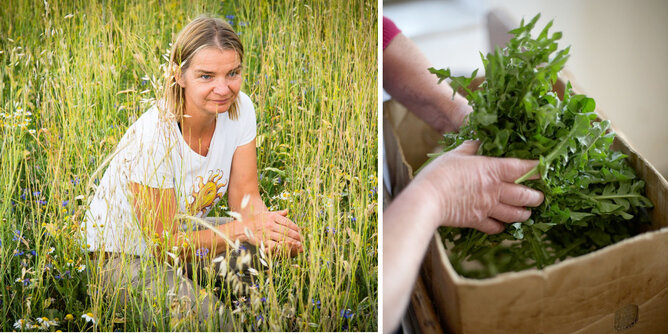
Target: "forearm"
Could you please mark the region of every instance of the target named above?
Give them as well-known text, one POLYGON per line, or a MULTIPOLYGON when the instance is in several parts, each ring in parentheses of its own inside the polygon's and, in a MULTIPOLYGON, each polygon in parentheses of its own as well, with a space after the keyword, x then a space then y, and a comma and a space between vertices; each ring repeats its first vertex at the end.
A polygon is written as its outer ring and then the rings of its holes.
POLYGON ((423 195, 414 185, 409 185, 391 204, 383 213, 383 251, 384 256, 383 267, 384 287, 383 309, 385 332, 393 331, 399 323, 401 317, 404 313, 409 301, 420 266, 430 240, 439 224, 437 212, 429 203, 424 200, 423 195))
POLYGON ((206 217, 203 220, 210 225, 198 230, 188 232, 184 232, 176 230, 169 236, 163 236, 156 250, 156 254, 160 254, 160 249, 170 251, 176 248, 180 249, 180 257, 185 260, 192 259, 196 252, 199 250, 210 255, 217 255, 225 251, 234 244, 237 239, 241 242, 246 242, 248 238, 244 232, 245 226, 242 222, 226 217, 206 217))
POLYGON ((453 91, 451 87, 444 83, 438 85, 438 78, 427 70, 432 65, 412 41, 400 33, 384 51, 383 56, 384 65, 383 70, 383 87, 393 98, 402 104, 435 129, 441 133, 455 131, 460 127, 470 110, 467 100, 458 94, 452 99, 453 91))

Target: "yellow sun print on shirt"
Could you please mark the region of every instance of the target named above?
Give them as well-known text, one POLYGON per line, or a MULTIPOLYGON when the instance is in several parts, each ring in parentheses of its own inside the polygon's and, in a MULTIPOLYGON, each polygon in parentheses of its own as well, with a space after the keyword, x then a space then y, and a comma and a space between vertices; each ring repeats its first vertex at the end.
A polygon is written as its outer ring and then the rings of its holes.
POLYGON ((196 177, 192 187, 193 189, 190 196, 192 200, 188 206, 189 212, 195 215, 196 214, 203 213, 210 209, 218 199, 222 199, 224 193, 219 193, 218 190, 226 186, 228 181, 227 178, 221 182, 224 173, 220 170, 218 170, 209 176, 207 181, 205 183, 202 176, 196 177))

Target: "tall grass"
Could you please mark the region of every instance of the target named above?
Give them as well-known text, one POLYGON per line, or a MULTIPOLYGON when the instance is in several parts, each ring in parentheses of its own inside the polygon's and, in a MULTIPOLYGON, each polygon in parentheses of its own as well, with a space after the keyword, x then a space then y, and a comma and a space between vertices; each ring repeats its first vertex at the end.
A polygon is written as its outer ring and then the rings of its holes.
MULTIPOLYGON (((80 230, 87 203, 101 174, 93 174, 114 148, 126 129, 159 97, 166 54, 173 36, 190 20, 203 12, 228 19, 239 33, 246 50, 243 90, 254 100, 258 123, 258 171, 263 198, 272 208, 289 208, 290 218, 302 227, 305 252, 293 259, 266 259, 247 298, 216 289, 212 279, 202 282, 201 289, 221 295, 222 308, 233 313, 235 330, 376 331, 378 318, 378 285, 376 168, 377 154, 377 6, 376 1, 241 1, 234 3, 215 1, 181 1, 93 2, 16 0, 0 5, 0 130, 1 134, 0 209, 0 329, 5 330, 215 330, 215 322, 177 322, 170 318, 169 295, 119 309, 97 290, 96 261, 90 261, 80 230), (141 303, 152 303, 148 322, 141 303), (81 316, 90 314, 94 322, 81 316)), ((222 204, 210 215, 223 215, 226 208, 222 204)), ((162 269, 166 264, 152 263, 162 269)))

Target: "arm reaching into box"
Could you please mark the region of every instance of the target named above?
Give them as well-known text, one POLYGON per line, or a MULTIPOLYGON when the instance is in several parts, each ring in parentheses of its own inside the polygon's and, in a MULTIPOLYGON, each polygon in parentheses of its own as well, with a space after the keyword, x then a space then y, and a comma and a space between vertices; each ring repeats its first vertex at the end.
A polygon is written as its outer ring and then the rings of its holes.
POLYGON ((383 218, 384 266, 383 273, 384 281, 383 294, 384 331, 388 332, 395 328, 408 303, 417 274, 428 244, 435 230, 441 225, 445 226, 474 228, 486 233, 494 234, 503 231, 504 224, 529 219, 531 212, 524 207, 535 207, 543 202, 543 193, 513 182, 534 167, 538 161, 523 160, 511 158, 493 158, 474 155, 479 145, 477 142, 467 141, 454 150, 441 156, 428 165, 389 206, 384 212, 383 218))
MULTIPOLYGON (((456 131, 464 121, 466 115, 472 111, 466 99, 457 93, 453 99, 453 90, 448 84, 438 84, 438 79, 426 69, 432 66, 426 57, 410 39, 399 32, 393 35, 383 51, 383 87, 391 96, 440 133, 456 131)), ((384 24, 397 28, 388 20, 384 19, 384 24)), ((387 28, 384 26, 384 35, 387 28)))

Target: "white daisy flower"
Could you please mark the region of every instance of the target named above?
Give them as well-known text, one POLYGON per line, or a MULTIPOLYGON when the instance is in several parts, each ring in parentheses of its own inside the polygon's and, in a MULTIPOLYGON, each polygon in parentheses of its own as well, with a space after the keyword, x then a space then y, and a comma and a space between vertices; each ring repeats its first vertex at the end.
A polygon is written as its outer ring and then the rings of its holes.
POLYGON ((93 314, 89 312, 87 313, 82 315, 82 318, 85 319, 86 322, 90 322, 94 324, 96 323, 96 321, 93 314))
POLYGON ((80 265, 76 268, 77 272, 81 272, 85 270, 86 268, 86 266, 82 264, 83 265, 80 265))
POLYGON ((57 326, 58 324, 58 322, 54 320, 49 320, 49 318, 45 317, 40 317, 42 318, 37 318, 38 323, 39 321, 40 327, 40 328, 45 330, 52 326, 57 326))
POLYGON ((282 200, 286 200, 290 199, 291 193, 289 192, 285 192, 285 191, 281 193, 279 197, 282 200))
POLYGON ((31 324, 28 320, 23 319, 19 319, 14 323, 13 327, 16 329, 20 329, 19 330, 28 328, 32 325, 31 324))

